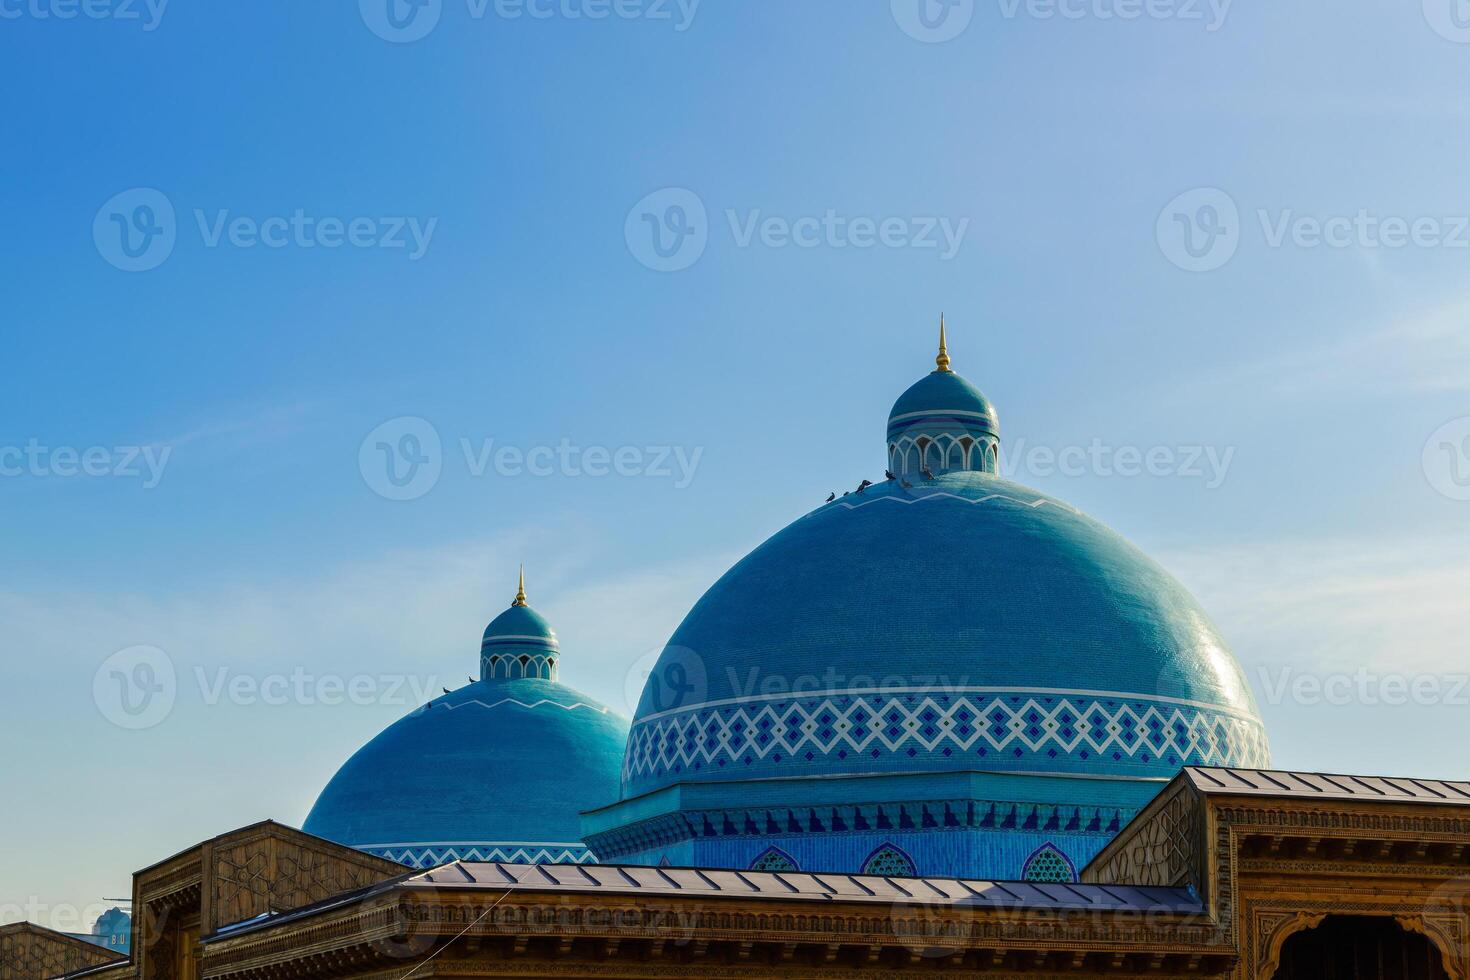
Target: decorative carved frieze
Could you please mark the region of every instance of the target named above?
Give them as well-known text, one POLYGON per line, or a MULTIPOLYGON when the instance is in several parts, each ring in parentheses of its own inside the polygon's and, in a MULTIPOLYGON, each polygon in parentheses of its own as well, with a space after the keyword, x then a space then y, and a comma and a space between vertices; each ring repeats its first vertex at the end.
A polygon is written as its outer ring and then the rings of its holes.
POLYGON ((1108 846, 1085 872, 1085 881, 1164 887, 1187 886, 1202 895, 1207 893, 1207 849, 1206 828, 1208 816, 1204 805, 1182 781, 1176 781, 1108 846))
POLYGON ((495 898, 476 893, 458 896, 401 894, 398 908, 340 909, 236 936, 223 936, 207 944, 203 975, 209 980, 324 976, 329 963, 360 963, 356 977, 388 960, 411 965, 434 955, 432 972, 459 975, 468 963, 489 975, 537 975, 545 961, 569 960, 581 965, 623 963, 608 976, 719 976, 729 962, 806 977, 825 969, 841 969, 844 975, 878 976, 899 964, 954 973, 1013 962, 1027 977, 1095 972, 1119 958, 1121 975, 1193 970, 1204 976, 1221 975, 1233 965, 1233 954, 1214 922, 1177 913, 1054 911, 897 904, 893 907, 781 905, 765 901, 688 901, 673 897, 612 899, 595 895, 495 898), (505 960, 522 960, 520 967, 504 967, 505 960), (677 963, 671 970, 652 966, 677 963))

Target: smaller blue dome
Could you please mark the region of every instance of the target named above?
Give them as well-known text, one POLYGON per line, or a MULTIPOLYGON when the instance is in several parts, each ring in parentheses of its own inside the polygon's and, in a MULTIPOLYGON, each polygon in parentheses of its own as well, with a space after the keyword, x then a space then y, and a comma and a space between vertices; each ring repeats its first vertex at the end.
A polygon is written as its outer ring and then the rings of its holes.
POLYGON ((940 414, 948 416, 975 416, 977 422, 988 422, 990 430, 999 433, 999 421, 994 407, 978 388, 957 373, 936 370, 918 381, 905 391, 894 404, 889 417, 889 425, 901 424, 905 417, 917 414, 940 414))
POLYGON ((542 645, 556 646, 557 642, 555 632, 544 617, 526 605, 513 605, 493 619, 484 632, 484 640, 530 640, 542 645))
POLYGON ((999 472, 999 419, 993 406, 973 384, 951 370, 945 337, 945 327, 941 317, 940 344, 935 370, 908 388, 893 406, 887 424, 887 446, 888 470, 900 477, 924 477, 952 471, 999 472))
POLYGON ((628 722, 599 702, 560 683, 556 678, 559 653, 555 634, 545 619, 526 605, 523 575, 515 603, 486 628, 481 652, 482 678, 435 699, 392 724, 351 756, 326 786, 305 821, 305 831, 419 868, 456 860, 558 863, 594 861, 580 834, 580 813, 617 797, 628 722))
POLYGON ((303 827, 308 832, 420 868, 457 860, 497 860, 583 863, 593 858, 581 839, 579 812, 616 799, 628 722, 597 701, 559 683, 536 679, 478 681, 431 701, 390 726, 349 759, 322 792, 303 827))

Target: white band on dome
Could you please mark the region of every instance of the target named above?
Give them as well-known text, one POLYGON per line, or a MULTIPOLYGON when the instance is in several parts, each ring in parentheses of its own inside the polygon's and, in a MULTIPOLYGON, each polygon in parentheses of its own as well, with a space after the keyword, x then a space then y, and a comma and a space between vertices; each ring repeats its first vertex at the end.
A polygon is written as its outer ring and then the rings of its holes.
POLYGON ((789 691, 770 694, 753 694, 697 703, 639 716, 636 720, 639 724, 668 716, 702 709, 769 701, 799 701, 811 698, 862 697, 916 694, 931 696, 976 695, 1013 695, 1048 696, 1131 701, 1153 701, 1197 708, 1229 714, 1254 722, 1260 720, 1250 713, 1224 704, 1156 695, 1111 691, 1035 687, 918 685, 903 687, 883 687, 789 691))

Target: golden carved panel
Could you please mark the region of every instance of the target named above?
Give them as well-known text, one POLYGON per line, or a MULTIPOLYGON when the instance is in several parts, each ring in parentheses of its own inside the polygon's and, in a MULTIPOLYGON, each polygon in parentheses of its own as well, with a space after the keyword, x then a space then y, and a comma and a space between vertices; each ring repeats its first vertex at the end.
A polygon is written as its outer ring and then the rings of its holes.
POLYGON ((1269 901, 1246 902, 1244 914, 1246 918, 1245 944, 1239 966, 1239 977, 1270 980, 1278 968, 1286 941, 1296 934, 1320 926, 1330 915, 1375 916, 1394 919, 1405 930, 1424 935, 1440 953, 1447 973, 1452 980, 1467 980, 1466 936, 1470 921, 1464 913, 1426 911, 1408 896, 1383 896, 1378 900, 1352 900, 1345 895, 1333 900, 1322 900, 1278 894, 1269 901))
POLYGON ((65 973, 120 960, 117 953, 87 942, 25 924, 0 929, 0 980, 43 980, 65 973))
POLYGON ((1205 808, 1183 783, 1165 791, 1168 795, 1126 829, 1112 846, 1102 862, 1088 869, 1086 881, 1163 887, 1192 886, 1199 895, 1205 894, 1207 849, 1205 808))
POLYGON ((309 905, 341 893, 369 886, 408 869, 380 859, 282 828, 272 828, 269 832, 242 839, 218 838, 210 847, 212 858, 207 876, 210 887, 209 924, 211 930, 273 912, 281 912, 309 905))

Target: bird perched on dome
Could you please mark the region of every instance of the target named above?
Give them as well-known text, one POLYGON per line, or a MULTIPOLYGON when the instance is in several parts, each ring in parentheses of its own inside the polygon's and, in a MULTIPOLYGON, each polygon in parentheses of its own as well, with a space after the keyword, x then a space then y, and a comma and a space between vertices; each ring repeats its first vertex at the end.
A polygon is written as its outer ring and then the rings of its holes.
POLYGON ((861 506, 820 507, 790 523, 731 567, 692 607, 649 672, 623 759, 621 800, 588 816, 583 838, 602 862, 747 869, 779 854, 780 867, 850 873, 959 876, 998 880, 1025 878, 1040 846, 1052 848, 1063 877, 1083 868, 1183 765, 1269 767, 1269 746, 1248 679, 1202 608, 1164 569, 1103 524, 998 472, 999 418, 988 399, 952 367, 944 333, 932 369, 901 394, 889 414, 883 446, 896 481, 863 487, 861 506), (755 690, 748 677, 829 678, 821 684, 755 690), (670 705, 666 677, 687 680, 698 666, 696 693, 670 705), (908 480, 945 478, 944 492, 912 493, 908 480), (759 812, 782 848, 760 834, 759 812))

